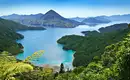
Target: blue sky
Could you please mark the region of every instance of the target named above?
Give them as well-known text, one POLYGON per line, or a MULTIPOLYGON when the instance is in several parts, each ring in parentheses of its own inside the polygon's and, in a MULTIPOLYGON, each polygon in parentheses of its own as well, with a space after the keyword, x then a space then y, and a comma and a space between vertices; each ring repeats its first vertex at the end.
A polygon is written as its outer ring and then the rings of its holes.
POLYGON ((18 14, 31 14, 44 13, 51 9, 55 10, 56 11, 65 17, 78 17, 76 16, 82 17, 95 16, 104 15, 108 15, 125 14, 129 14, 130 12, 130 0, 0 0, 0 11, 1 9, 0 15, 6 15, 15 13, 18 14))

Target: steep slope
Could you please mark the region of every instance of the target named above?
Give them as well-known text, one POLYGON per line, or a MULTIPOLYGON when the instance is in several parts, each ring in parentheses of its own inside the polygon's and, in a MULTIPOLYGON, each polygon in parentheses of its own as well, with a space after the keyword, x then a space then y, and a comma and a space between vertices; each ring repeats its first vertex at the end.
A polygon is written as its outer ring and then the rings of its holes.
POLYGON ((102 53, 101 57, 95 56, 92 60, 87 66, 83 67, 78 67, 73 70, 74 71, 63 73, 64 74, 59 74, 57 78, 55 79, 58 80, 69 80, 67 79, 72 80, 130 80, 129 75, 130 77, 130 65, 129 67, 130 63, 130 53, 129 55, 130 49, 130 30, 128 27, 127 31, 128 29, 127 35, 126 33, 124 38, 120 41, 118 41, 118 42, 105 47, 104 51, 102 53))
POLYGON ((37 30, 41 29, 44 30, 44 28, 42 28, 38 27, 40 28, 28 27, 15 22, 8 20, 7 20, 0 18, 0 51, 7 51, 13 54, 16 54, 23 51, 22 48, 24 47, 20 44, 18 44, 17 45, 16 40, 24 38, 21 34, 16 33, 17 30, 34 30, 35 28, 35 30, 39 29, 37 30))
POLYGON ((46 13, 45 14, 45 15, 41 17, 41 19, 46 20, 54 20, 59 19, 60 20, 64 20, 64 18, 56 12, 53 10, 51 10, 46 13))
POLYGON ((63 17, 54 11, 52 10, 51 10, 49 11, 41 18, 43 21, 43 26, 54 27, 64 27, 68 28, 71 27, 75 27, 81 24, 83 24, 76 21, 70 20, 63 17))
POLYGON ((21 17, 15 14, 14 16, 3 16, 2 18, 8 19, 24 24, 30 26, 35 26, 50 27, 54 27, 69 28, 76 27, 76 26, 84 24, 85 23, 82 23, 72 20, 67 19, 63 17, 53 10, 51 10, 49 11, 43 15, 44 14, 31 15, 33 16, 30 15, 26 16, 28 15, 24 16, 21 16, 21 17))
MULTIPOLYGON (((84 34, 86 34, 86 37, 82 36, 74 35, 65 36, 58 40, 57 42, 61 44, 65 44, 64 45, 63 49, 67 50, 71 49, 76 51, 75 55, 74 53, 74 57, 75 57, 73 62, 73 66, 86 66, 90 61, 91 63, 92 58, 95 56, 100 56, 103 52, 106 46, 110 45, 111 44, 115 43, 122 40, 130 30, 128 29, 128 25, 127 28, 123 29, 117 30, 116 29, 110 32, 102 33, 102 32, 100 33, 96 31, 88 31, 84 34)), ((122 27, 124 27, 123 25, 122 27)))

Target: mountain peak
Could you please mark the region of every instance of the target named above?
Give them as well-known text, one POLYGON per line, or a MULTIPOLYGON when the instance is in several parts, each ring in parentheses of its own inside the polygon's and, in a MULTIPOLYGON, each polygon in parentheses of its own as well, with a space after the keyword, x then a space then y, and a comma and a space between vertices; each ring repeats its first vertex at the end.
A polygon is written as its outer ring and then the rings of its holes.
POLYGON ((46 13, 44 14, 46 15, 59 15, 56 11, 52 10, 50 10, 46 13))
POLYGON ((43 18, 44 19, 46 20, 51 19, 63 19, 63 17, 53 10, 50 10, 46 13, 45 14, 43 18))
POLYGON ((47 11, 50 12, 56 13, 56 11, 55 11, 51 9, 52 10, 47 11))

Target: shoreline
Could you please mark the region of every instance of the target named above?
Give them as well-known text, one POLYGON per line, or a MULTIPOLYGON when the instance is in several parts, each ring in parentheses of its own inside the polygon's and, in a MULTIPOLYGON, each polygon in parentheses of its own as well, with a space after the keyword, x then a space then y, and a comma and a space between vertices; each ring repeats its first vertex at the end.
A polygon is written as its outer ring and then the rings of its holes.
MULTIPOLYGON (((35 66, 38 66, 38 67, 45 67, 46 68, 46 67, 51 67, 51 68, 60 67, 60 65, 61 63, 58 64, 41 64, 41 65, 37 65, 32 62, 29 62, 35 66)), ((72 60, 71 63, 67 63, 67 62, 64 63, 63 61, 63 64, 64 64, 65 68, 67 69, 68 67, 69 69, 73 69, 75 67, 73 66, 73 62, 75 57, 74 57, 75 51, 74 50, 72 50, 73 51, 73 54, 72 54, 72 60), (70 66, 71 65, 71 66, 70 66)), ((17 58, 16 58, 17 59, 17 61, 23 61, 17 58)), ((64 49, 62 50, 69 51, 64 49)), ((24 30, 24 31, 27 31, 27 30, 24 30)), ((62 46, 62 49, 64 45, 62 46)), ((32 31, 34 31, 33 29, 32 31)), ((69 49, 70 51, 71 49, 69 49)), ((41 30, 38 30, 41 31, 41 30)), ((19 39, 22 40, 22 39, 19 39)), ((16 57, 16 54, 15 57, 16 57)), ((16 41, 18 43, 18 42, 16 41)), ((25 47, 23 46, 25 48, 25 47)), ((23 39, 24 39, 24 38, 23 39)), ((57 42, 56 43, 57 43, 57 42)), ((59 44, 59 43, 58 43, 59 44)), ((62 44, 61 44, 62 45, 62 44)), ((23 50, 23 49, 22 49, 23 50)), ((23 51, 24 52, 24 51, 23 51)), ((19 54, 19 53, 18 53, 19 54)))

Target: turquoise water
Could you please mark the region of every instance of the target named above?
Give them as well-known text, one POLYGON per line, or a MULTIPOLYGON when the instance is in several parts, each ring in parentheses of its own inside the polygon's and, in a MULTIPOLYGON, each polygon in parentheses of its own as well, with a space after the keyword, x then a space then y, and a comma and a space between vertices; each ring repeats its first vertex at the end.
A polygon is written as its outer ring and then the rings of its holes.
POLYGON ((21 31, 17 32, 22 34, 23 36, 24 34, 24 39, 16 41, 19 43, 23 43, 22 44, 24 47, 24 53, 21 53, 15 57, 17 57, 17 59, 21 59, 22 60, 31 55, 35 52, 39 50, 43 50, 45 51, 43 55, 41 57, 34 61, 30 61, 34 64, 40 66, 44 64, 57 65, 61 65, 59 64, 63 63, 67 65, 65 66, 72 67, 73 57, 74 51, 70 50, 66 51, 62 49, 63 45, 57 43, 56 41, 63 36, 68 35, 74 34, 78 35, 82 35, 82 36, 84 35, 80 32, 82 31, 97 30, 101 27, 104 27, 108 25, 110 25, 113 23, 109 24, 111 23, 107 24, 104 24, 92 27, 87 26, 85 25, 74 28, 47 28, 47 30, 39 31, 38 30, 34 31, 28 30, 30 31, 21 31))

